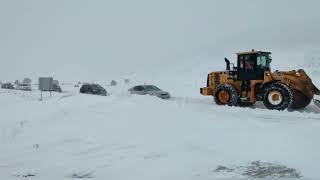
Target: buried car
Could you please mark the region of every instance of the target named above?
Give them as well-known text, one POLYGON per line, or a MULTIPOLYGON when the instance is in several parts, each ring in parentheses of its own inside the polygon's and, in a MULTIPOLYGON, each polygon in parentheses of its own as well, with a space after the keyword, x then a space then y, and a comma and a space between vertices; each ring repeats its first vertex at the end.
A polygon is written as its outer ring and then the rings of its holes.
POLYGON ((59 84, 52 84, 52 91, 61 93, 62 91, 62 90, 59 84))
POLYGON ((28 91, 32 91, 32 89, 31 84, 23 83, 24 84, 19 84, 18 88, 19 90, 28 91))
POLYGON ((138 85, 133 87, 128 90, 131 94, 146 95, 156 96, 163 99, 169 99, 171 96, 169 92, 164 91, 157 87, 153 85, 138 85))
POLYGON ((4 89, 15 89, 13 85, 10 83, 5 83, 1 85, 1 88, 4 89))
POLYGON ((80 93, 87 94, 92 94, 96 95, 107 96, 107 92, 103 87, 98 84, 84 84, 80 89, 80 93))

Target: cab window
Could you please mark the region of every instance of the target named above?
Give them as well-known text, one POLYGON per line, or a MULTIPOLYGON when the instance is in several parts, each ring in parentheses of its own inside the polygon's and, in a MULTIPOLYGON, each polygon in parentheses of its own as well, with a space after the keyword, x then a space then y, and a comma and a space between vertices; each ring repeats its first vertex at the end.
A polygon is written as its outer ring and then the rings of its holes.
POLYGON ((239 64, 239 68, 243 69, 243 62, 244 58, 245 57, 241 56, 238 58, 240 59, 239 64))
POLYGON ((264 55, 259 55, 257 58, 257 66, 260 68, 269 68, 270 63, 270 59, 272 59, 268 57, 270 56, 266 54, 264 55))
POLYGON ((259 56, 258 58, 257 65, 260 66, 267 66, 267 60, 266 56, 259 56))

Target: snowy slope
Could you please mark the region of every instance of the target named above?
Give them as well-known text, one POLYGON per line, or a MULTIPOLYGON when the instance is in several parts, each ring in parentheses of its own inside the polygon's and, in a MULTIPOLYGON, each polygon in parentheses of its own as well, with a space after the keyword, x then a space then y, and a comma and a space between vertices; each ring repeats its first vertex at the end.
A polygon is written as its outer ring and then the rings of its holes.
MULTIPOLYGON (((84 95, 80 95, 77 88, 66 85, 62 88, 67 91, 61 94, 54 93, 51 98, 47 93, 43 101, 39 101, 40 94, 38 91, 28 92, 0 90, 1 115, 0 150, 0 179, 13 179, 17 176, 30 175, 36 175, 31 179, 58 179, 74 177, 91 177, 99 179, 204 179, 223 177, 244 177, 241 172, 227 173, 219 173, 214 171, 219 165, 232 166, 244 166, 254 161, 258 161, 282 164, 298 170, 303 177, 318 177, 319 147, 320 111, 313 105, 309 106, 304 112, 270 111, 265 109, 260 105, 253 108, 224 107, 216 106, 211 98, 199 96, 198 88, 204 85, 207 72, 202 72, 205 68, 210 71, 210 60, 206 60, 204 64, 198 61, 178 67, 174 67, 171 75, 169 70, 161 76, 156 76, 149 82, 158 84, 164 89, 172 93, 173 98, 167 101, 147 96, 137 96, 128 94, 127 89, 131 86, 120 83, 117 87, 106 87, 110 95, 106 97, 84 95), (171 76, 175 73, 182 76, 171 76)), ((143 83, 146 79, 136 79, 133 83, 143 83)), ((223 60, 219 67, 224 68, 223 60)), ((315 68, 313 73, 318 74, 315 68)))

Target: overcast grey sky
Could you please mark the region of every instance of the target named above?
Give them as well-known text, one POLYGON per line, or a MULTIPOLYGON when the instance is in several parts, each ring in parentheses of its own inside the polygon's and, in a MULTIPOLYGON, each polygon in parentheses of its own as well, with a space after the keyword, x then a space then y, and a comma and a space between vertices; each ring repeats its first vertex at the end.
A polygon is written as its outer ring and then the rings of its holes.
POLYGON ((10 80, 21 79, 26 76, 53 75, 59 78, 68 79, 86 78, 91 79, 102 77, 127 75, 135 72, 159 70, 158 65, 163 64, 178 64, 197 56, 204 54, 212 56, 254 48, 266 50, 287 51, 308 47, 320 47, 320 1, 316 0, 178 0, 47 0, 0 0, 0 80, 10 80))

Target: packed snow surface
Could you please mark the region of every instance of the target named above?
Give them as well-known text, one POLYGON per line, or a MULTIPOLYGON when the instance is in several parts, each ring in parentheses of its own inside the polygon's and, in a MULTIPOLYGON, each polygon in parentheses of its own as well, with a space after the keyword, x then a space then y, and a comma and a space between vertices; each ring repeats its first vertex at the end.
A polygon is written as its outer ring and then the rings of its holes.
MULTIPOLYGON (((13 179, 24 177, 40 179, 84 178, 138 180, 163 179, 206 179, 232 177, 247 177, 248 172, 240 172, 251 170, 253 162, 259 162, 263 165, 275 165, 281 169, 287 168, 298 176, 307 177, 319 177, 320 147, 319 143, 320 133, 320 110, 313 104, 301 111, 274 111, 268 110, 260 103, 251 108, 220 106, 215 105, 212 97, 204 97, 199 94, 199 88, 205 86, 206 74, 214 69, 218 70, 224 68, 224 63, 196 62, 179 67, 174 66, 165 73, 144 78, 136 77, 127 84, 120 79, 117 86, 109 86, 110 81, 100 82, 108 91, 108 96, 100 96, 79 94, 79 87, 74 87, 75 83, 62 85, 63 93, 44 93, 44 99, 40 101, 40 93, 35 86, 33 91, 29 92, 0 89, 0 179, 13 179), (170 92, 173 97, 169 100, 163 100, 156 97, 132 95, 128 93, 128 89, 134 85, 145 82, 157 85, 164 90, 170 92), (231 167, 238 170, 232 172, 216 170, 220 167, 231 167)), ((320 82, 317 65, 318 59, 313 57, 305 57, 305 61, 300 62, 307 72, 318 87, 320 82)))
POLYGON ((1 179, 29 176, 34 179, 63 178, 78 178, 83 177, 117 179, 206 179, 222 177, 244 177, 240 174, 219 173, 214 170, 221 165, 245 165, 255 161, 281 164, 298 170, 303 177, 319 177, 318 171, 320 159, 319 131, 320 125, 320 112, 314 105, 310 105, 304 112, 272 111, 264 109, 262 105, 258 105, 253 108, 246 108, 217 106, 210 97, 193 96, 189 97, 173 94, 172 100, 164 100, 149 96, 139 96, 128 94, 127 90, 131 85, 121 84, 115 87, 105 86, 109 93, 107 97, 78 94, 79 89, 69 85, 62 86, 65 92, 52 94, 44 93, 44 100, 40 101, 40 91, 27 92, 12 90, 0 90, 1 115, 0 150, 0 173, 1 179))

